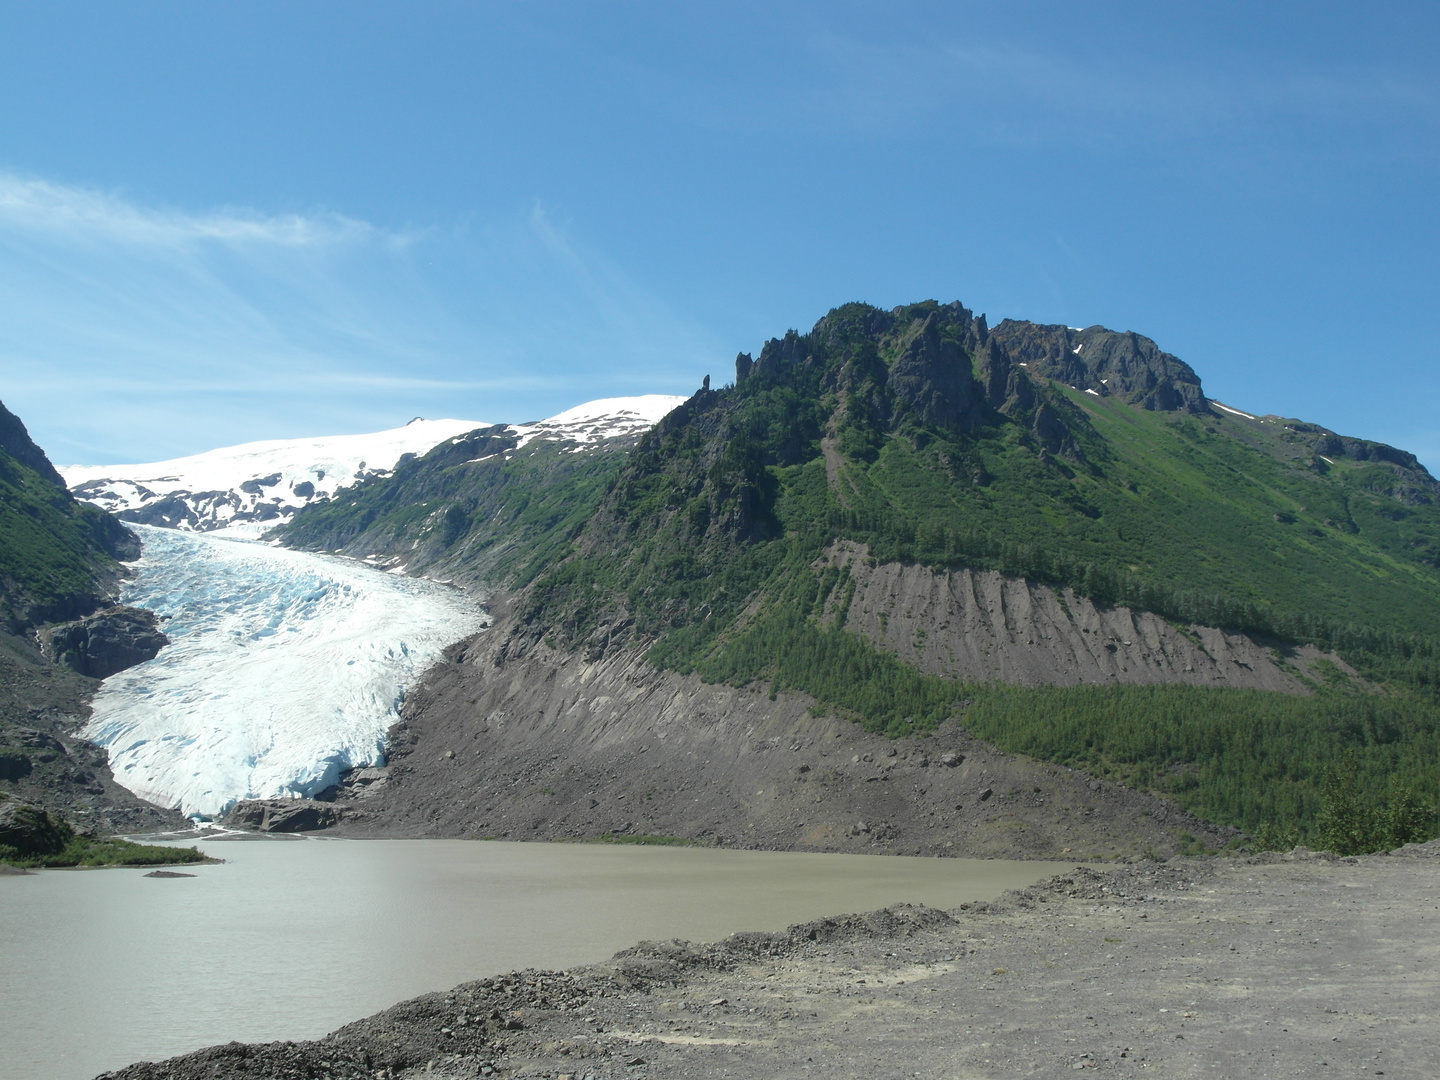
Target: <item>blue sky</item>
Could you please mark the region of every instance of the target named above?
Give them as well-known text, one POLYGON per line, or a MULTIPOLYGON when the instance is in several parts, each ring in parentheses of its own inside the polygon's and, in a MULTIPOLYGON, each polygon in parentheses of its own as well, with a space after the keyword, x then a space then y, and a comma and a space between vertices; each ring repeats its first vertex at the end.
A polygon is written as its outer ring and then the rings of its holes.
POLYGON ((1138 330, 1193 364, 1211 395, 1248 411, 1285 413, 1412 449, 1440 472, 1440 346, 1434 333, 1440 241, 1440 6, 1429 4, 368 3, 251 3, 0 3, 0 395, 59 463, 153 460, 252 439, 384 429, 419 415, 524 421, 600 396, 691 392, 706 373, 728 381, 735 354, 857 298, 885 306, 927 298, 957 299, 990 315, 1138 330))

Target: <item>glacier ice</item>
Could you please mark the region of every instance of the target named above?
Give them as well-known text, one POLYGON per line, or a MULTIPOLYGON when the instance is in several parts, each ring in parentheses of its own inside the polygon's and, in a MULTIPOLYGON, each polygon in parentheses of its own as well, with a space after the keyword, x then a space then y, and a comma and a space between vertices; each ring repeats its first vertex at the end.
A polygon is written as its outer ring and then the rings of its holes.
POLYGON ((165 629, 173 641, 156 658, 104 680, 84 736, 107 749, 116 780, 143 798, 195 816, 218 816, 242 798, 312 796, 334 783, 343 769, 383 763, 384 733, 397 718, 403 693, 448 645, 483 627, 485 616, 473 599, 437 583, 391 575, 350 560, 204 534, 138 526, 145 549, 122 599, 166 616, 165 629))

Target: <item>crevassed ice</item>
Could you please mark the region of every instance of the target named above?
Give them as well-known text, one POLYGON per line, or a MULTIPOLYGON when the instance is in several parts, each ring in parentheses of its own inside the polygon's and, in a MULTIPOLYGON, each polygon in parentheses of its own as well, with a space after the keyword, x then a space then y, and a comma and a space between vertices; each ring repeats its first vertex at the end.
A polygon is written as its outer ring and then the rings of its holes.
POLYGON ((140 526, 145 549, 123 599, 169 617, 163 628, 173 641, 155 659, 104 680, 84 736, 107 748, 116 780, 143 798, 200 817, 219 815, 241 798, 310 797, 334 783, 343 769, 383 763, 385 730, 396 720, 404 692, 447 646, 484 626, 484 613, 466 596, 436 583, 390 575, 348 560, 204 535, 140 526))

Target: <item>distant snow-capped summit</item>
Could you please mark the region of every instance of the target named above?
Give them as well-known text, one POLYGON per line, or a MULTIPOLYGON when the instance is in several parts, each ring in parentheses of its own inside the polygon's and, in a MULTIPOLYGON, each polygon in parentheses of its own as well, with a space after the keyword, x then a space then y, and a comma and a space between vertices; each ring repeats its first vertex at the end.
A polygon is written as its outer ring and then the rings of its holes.
MULTIPOLYGON (((440 443, 491 425, 481 421, 415 419, 402 427, 376 433, 254 442, 156 463, 97 466, 63 466, 58 469, 76 497, 108 511, 125 521, 199 532, 225 530, 228 534, 255 536, 288 521, 302 506, 331 499, 338 491, 370 477, 389 474, 404 455, 422 455, 440 443)), ((525 444, 535 439, 573 443, 578 452, 614 438, 641 434, 685 399, 666 395, 596 399, 543 420, 507 427, 525 444)))

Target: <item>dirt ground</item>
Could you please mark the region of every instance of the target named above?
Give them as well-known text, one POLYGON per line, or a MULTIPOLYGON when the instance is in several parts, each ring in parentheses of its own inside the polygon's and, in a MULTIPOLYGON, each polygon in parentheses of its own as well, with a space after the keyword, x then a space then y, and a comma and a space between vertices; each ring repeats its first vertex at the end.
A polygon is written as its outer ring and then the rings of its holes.
POLYGON ((949 912, 906 906, 798 926, 779 934, 738 934, 718 944, 644 943, 601 965, 560 973, 526 971, 411 1000, 313 1043, 235 1044, 113 1074, 116 1080, 228 1080, 241 1077, 525 1077, 578 1080, 633 1078, 1045 1078, 1074 1072, 1171 1077, 1370 1077, 1430 1080, 1440 1074, 1440 840, 1390 856, 1340 859, 1301 852, 1242 859, 1146 862, 1097 871, 1081 868, 1002 899, 949 912))

